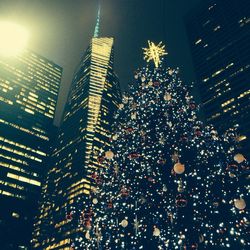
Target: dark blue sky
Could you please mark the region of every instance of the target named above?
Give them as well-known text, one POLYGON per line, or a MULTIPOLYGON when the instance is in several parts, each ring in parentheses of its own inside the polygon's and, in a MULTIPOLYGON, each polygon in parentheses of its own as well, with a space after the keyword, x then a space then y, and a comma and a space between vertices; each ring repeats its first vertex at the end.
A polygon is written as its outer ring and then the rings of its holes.
MULTIPOLYGON (((126 88, 127 83, 132 79, 133 73, 136 69, 144 64, 141 48, 147 46, 147 39, 156 42, 162 41, 167 45, 169 65, 173 67, 180 67, 184 81, 193 81, 194 79, 189 49, 183 20, 183 16, 202 0, 101 0, 101 17, 100 36, 111 36, 115 38, 115 70, 119 77, 122 88, 126 88)), ((29 45, 30 48, 58 64, 64 68, 63 78, 60 90, 56 120, 57 125, 60 119, 74 70, 80 59, 81 54, 85 51, 93 34, 97 12, 98 0, 0 0, 0 16, 4 19, 17 22, 27 27, 31 33, 29 45)))

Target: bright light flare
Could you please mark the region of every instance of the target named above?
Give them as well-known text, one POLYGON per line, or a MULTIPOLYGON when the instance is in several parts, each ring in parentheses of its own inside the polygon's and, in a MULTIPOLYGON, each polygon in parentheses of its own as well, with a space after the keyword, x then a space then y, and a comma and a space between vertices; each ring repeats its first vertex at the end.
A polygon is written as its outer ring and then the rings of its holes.
POLYGON ((29 35, 27 30, 21 26, 17 24, 6 21, 0 21, 0 55, 7 56, 14 56, 22 52, 25 47, 26 47, 28 40, 29 35))

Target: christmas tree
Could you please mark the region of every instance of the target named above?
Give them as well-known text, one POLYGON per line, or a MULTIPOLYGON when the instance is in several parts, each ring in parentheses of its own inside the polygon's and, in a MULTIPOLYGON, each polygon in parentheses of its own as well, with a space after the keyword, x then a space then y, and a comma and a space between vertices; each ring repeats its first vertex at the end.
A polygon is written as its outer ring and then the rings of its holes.
POLYGON ((246 207, 247 199, 247 184, 249 173, 249 166, 247 161, 241 153, 238 143, 237 128, 231 128, 220 136, 212 125, 204 125, 197 117, 198 107, 190 93, 191 86, 184 84, 179 77, 178 69, 171 69, 162 62, 162 58, 166 53, 163 45, 149 42, 149 48, 144 49, 145 58, 148 62, 147 66, 135 72, 135 83, 130 86, 130 93, 123 94, 123 100, 116 115, 109 146, 103 149, 98 159, 105 167, 92 173, 90 177, 97 184, 92 188, 90 198, 79 201, 79 206, 73 209, 76 216, 79 229, 79 237, 72 240, 72 249, 153 249, 237 249, 247 249, 249 245, 247 241, 249 225, 249 212, 246 207))

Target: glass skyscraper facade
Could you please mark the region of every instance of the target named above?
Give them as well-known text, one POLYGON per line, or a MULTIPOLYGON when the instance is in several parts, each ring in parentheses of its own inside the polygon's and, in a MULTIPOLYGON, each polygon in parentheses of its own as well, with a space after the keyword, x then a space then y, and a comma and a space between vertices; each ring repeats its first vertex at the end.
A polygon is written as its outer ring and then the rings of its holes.
POLYGON ((109 144, 109 140, 111 125, 114 113, 118 106, 120 98, 120 91, 118 79, 113 70, 113 38, 104 38, 94 37, 80 62, 73 79, 70 92, 64 113, 63 119, 51 158, 49 174, 43 187, 42 200, 40 206, 40 213, 37 217, 33 238, 33 244, 36 249, 70 249, 71 239, 75 237, 79 232, 79 227, 66 219, 66 209, 70 207, 74 207, 78 201, 90 194, 92 188, 94 188, 94 183, 91 176, 96 169, 102 167, 101 163, 98 160, 98 154, 103 146, 109 144))
POLYGON ((38 198, 41 192, 41 182, 47 169, 45 162, 49 151, 50 139, 50 134, 53 129, 53 120, 56 106, 56 102, 62 73, 62 68, 45 58, 31 51, 26 51, 15 57, 0 57, 0 205, 0 236, 1 240, 0 249, 26 249, 30 241, 34 214, 37 208, 38 198))
POLYGON ((207 122, 212 123, 219 129, 223 131, 228 128, 238 124, 240 135, 237 139, 241 141, 244 150, 249 156, 250 144, 250 47, 250 1, 246 0, 208 0, 203 2, 186 17, 185 21, 191 49, 197 81, 198 81, 204 114, 207 122))

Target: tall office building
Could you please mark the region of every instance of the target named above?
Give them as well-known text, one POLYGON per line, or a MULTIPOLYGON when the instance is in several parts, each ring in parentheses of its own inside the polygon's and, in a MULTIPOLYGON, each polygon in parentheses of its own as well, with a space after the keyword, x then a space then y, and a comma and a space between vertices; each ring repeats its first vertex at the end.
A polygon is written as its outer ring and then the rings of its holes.
POLYGON ((199 84, 200 94, 207 123, 214 123, 218 129, 223 130, 238 123, 241 137, 237 138, 242 142, 244 152, 245 151, 248 155, 250 151, 250 45, 250 0, 211 0, 204 1, 185 18, 187 33, 189 38, 196 76, 199 84))
POLYGON ((1 240, 0 245, 0 249, 27 249, 30 241, 33 222, 33 217, 37 208, 38 198, 41 192, 41 182, 46 170, 45 160, 49 150, 50 134, 53 129, 53 119, 55 111, 56 103, 62 72, 62 68, 45 58, 31 51, 26 51, 17 56, 9 58, 5 57, 0 57, 0 236, 1 240))
POLYGON ((40 209, 41 213, 38 216, 35 226, 33 241, 35 249, 70 249, 71 239, 75 238, 78 233, 81 233, 82 229, 78 228, 77 224, 66 219, 66 209, 76 207, 78 201, 83 199, 88 196, 94 184, 91 176, 96 169, 102 166, 98 159, 98 154, 104 145, 109 143, 110 132, 113 114, 117 107, 120 97, 120 92, 118 80, 113 70, 113 38, 105 38, 93 37, 87 50, 81 61, 73 79, 69 97, 66 106, 63 119, 55 149, 52 155, 49 174, 43 189, 43 197, 40 209))

